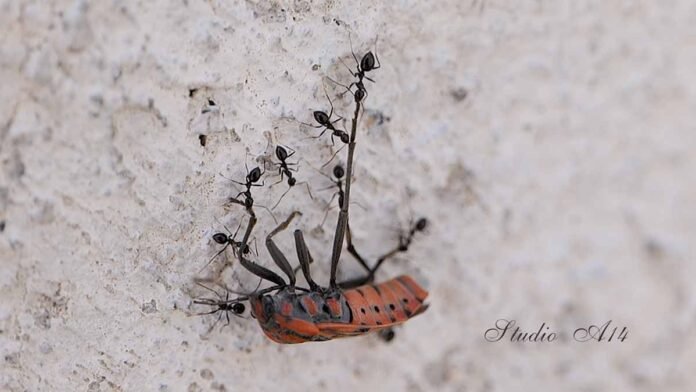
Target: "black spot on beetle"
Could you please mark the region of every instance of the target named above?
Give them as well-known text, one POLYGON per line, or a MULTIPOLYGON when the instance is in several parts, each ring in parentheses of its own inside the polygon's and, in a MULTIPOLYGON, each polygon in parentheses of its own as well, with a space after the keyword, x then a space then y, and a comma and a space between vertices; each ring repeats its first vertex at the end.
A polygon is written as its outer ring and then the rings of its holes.
POLYGON ((391 323, 392 322, 396 322, 396 318, 394 316, 390 316, 391 323))
POLYGON ((407 317, 411 317, 412 316, 412 312, 410 310, 406 309, 404 309, 404 311, 407 317))
POLYGON ((374 308, 373 308, 376 313, 380 313, 380 308, 378 306, 374 306, 374 308))
POLYGON ((359 328, 357 331, 361 333, 365 333, 369 331, 369 328, 359 328))
POLYGON ((364 314, 366 314, 366 312, 365 308, 361 308, 361 312, 364 314))
POLYGON ((382 325, 382 322, 378 321, 377 320, 376 325, 382 325))
POLYGON ((391 309, 393 312, 396 308, 394 304, 389 304, 390 311, 391 309))

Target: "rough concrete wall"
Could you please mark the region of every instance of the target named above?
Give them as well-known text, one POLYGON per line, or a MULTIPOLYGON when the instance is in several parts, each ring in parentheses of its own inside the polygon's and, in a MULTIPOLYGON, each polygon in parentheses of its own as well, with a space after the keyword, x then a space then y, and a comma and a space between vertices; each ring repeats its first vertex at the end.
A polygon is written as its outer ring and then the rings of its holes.
MULTIPOLYGON (((696 134, 694 130, 696 46, 696 5, 691 1, 360 1, 298 2, 166 1, 8 1, 0 3, 0 390, 254 391, 271 390, 527 391, 532 390, 597 391, 692 390, 696 363, 694 264, 696 229, 696 134), (360 129, 351 220, 358 246, 372 259, 392 245, 411 217, 427 216, 432 224, 427 234, 418 238, 408 254, 384 267, 379 279, 409 272, 430 289, 430 310, 397 330, 397 340, 387 345, 374 336, 284 347, 265 339, 254 320, 235 319, 222 330, 213 317, 188 317, 206 308, 192 305, 192 298, 209 294, 192 283, 195 277, 218 279, 238 289, 251 290, 258 281, 227 257, 200 271, 218 248, 210 236, 224 225, 234 228, 244 213, 223 203, 236 191, 223 176, 242 179, 245 165, 272 155, 271 143, 290 144, 301 158, 298 176, 312 184, 314 201, 301 188, 293 189, 274 212, 281 218, 297 207, 305 214, 294 226, 306 231, 317 279, 326 283, 334 212, 318 227, 332 191, 319 191, 331 183, 315 171, 333 152, 329 138, 307 139, 316 132, 296 123, 312 121, 310 109, 325 108, 322 77, 350 80, 339 58, 351 64, 348 30, 358 54, 376 46, 383 67, 375 72, 360 129), (562 336, 553 343, 486 342, 484 332, 500 318, 514 319, 529 332, 545 323, 562 336), (609 320, 630 330, 625 343, 577 343, 571 337, 573 329, 609 320), (218 106, 203 114, 209 98, 218 106), (198 134, 208 135, 202 148, 198 134)), ((283 184, 256 190, 258 204, 272 205, 286 188, 283 184)), ((280 245, 296 264, 290 232, 279 236, 280 245)), ((257 243, 274 223, 262 209, 257 243)), ((360 268, 346 255, 341 274, 355 277, 360 268)), ((336 112, 348 117, 351 100, 335 98, 336 112)), ((261 264, 272 266, 266 251, 259 246, 261 264)), ((278 180, 268 172, 267 185, 278 180)))

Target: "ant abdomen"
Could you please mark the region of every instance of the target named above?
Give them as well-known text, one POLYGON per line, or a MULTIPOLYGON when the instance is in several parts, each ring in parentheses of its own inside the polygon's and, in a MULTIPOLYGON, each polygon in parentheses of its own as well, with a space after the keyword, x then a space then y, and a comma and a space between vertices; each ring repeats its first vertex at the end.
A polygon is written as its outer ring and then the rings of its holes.
POLYGON ((344 168, 340 165, 336 165, 333 170, 333 174, 337 179, 341 179, 345 174, 345 172, 344 168))
POLYGON ((374 69, 375 65, 375 58, 372 52, 369 52, 363 56, 361 60, 360 67, 363 72, 368 72, 374 69))
POLYGON ((330 119, 328 115, 324 112, 322 111, 314 111, 313 114, 314 118, 320 125, 327 126, 330 124, 330 119))
POLYGON ((281 146, 277 146, 275 152, 276 156, 281 162, 286 160, 288 158, 288 154, 286 149, 281 146))
POLYGON ((251 170, 247 176, 247 181, 251 183, 255 183, 259 181, 261 177, 262 173, 259 167, 258 166, 251 170))
POLYGON ((222 233, 216 233, 213 235, 213 239, 216 243, 221 244, 226 244, 228 241, 228 237, 226 234, 222 233))

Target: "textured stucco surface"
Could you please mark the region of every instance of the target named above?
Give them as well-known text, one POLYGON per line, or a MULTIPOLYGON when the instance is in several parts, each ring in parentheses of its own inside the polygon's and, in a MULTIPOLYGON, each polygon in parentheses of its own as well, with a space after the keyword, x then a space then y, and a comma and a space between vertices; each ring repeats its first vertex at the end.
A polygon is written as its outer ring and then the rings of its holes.
MULTIPOLYGON (((696 235, 696 79, 696 4, 692 1, 345 1, 280 3, 216 1, 0 1, 0 228, 0 327, 0 390, 250 391, 361 390, 426 391, 623 391, 694 390, 696 351, 695 241, 696 235), (374 336, 315 344, 279 346, 264 338, 254 320, 234 319, 228 328, 209 330, 215 317, 188 317, 206 309, 192 305, 192 298, 207 294, 192 283, 195 277, 217 278, 238 289, 252 290, 257 281, 231 261, 199 271, 218 248, 210 236, 225 224, 233 229, 244 214, 223 204, 235 191, 223 176, 242 179, 245 165, 272 153, 269 142, 292 145, 302 159, 298 176, 311 182, 314 201, 300 188, 292 190, 274 213, 283 218, 296 207, 305 214, 294 226, 306 230, 317 280, 326 283, 334 210, 322 229, 318 227, 331 192, 318 190, 330 183, 314 170, 332 154, 328 138, 306 139, 314 132, 297 125, 326 104, 321 86, 324 75, 348 81, 339 57, 351 64, 348 30, 358 54, 373 47, 376 36, 382 67, 376 74, 360 129, 351 220, 358 246, 372 259, 394 244, 397 231, 413 217, 427 216, 433 224, 406 255, 386 266, 379 279, 409 272, 430 289, 430 310, 397 330, 397 340, 387 345, 374 336), (499 318, 515 319, 529 331, 544 322, 566 337, 552 343, 486 343, 482 334, 499 318), (630 330, 625 343, 577 343, 568 338, 574 328, 609 320, 630 330), (218 106, 203 114, 209 98, 218 106), (201 147, 198 134, 207 134, 206 147, 201 147)), ((257 239, 261 263, 272 265, 261 240, 273 223, 262 209, 257 239)), ((282 184, 255 192, 259 204, 272 205, 286 188, 282 184)), ((278 238, 292 262, 296 263, 290 232, 278 238)), ((360 269, 346 256, 341 273, 354 276, 360 269)), ((349 116, 348 100, 334 99, 338 114, 349 116)))

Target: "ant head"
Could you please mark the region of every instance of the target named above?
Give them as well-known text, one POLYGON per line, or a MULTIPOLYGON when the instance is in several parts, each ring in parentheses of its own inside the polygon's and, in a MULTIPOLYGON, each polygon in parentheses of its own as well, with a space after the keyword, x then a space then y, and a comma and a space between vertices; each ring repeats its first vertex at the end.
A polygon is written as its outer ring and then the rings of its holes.
POLYGON ((292 177, 289 177, 288 180, 288 185, 290 186, 294 186, 296 183, 296 179, 292 177))
POLYGON ((313 115, 315 119, 320 125, 327 126, 330 124, 330 119, 328 115, 324 112, 322 111, 315 111, 314 110, 313 115))
POLYGON ((262 173, 259 167, 258 166, 253 169, 247 174, 247 181, 251 183, 255 183, 259 181, 261 177, 262 173))
POLYGON ((361 60, 360 66, 362 71, 364 72, 368 72, 374 69, 375 65, 375 58, 372 52, 371 51, 366 54, 365 54, 361 60))
POLYGON ((336 179, 340 179, 345 175, 345 171, 343 167, 339 164, 334 167, 333 172, 334 177, 338 178, 336 179))
POLYGON ((348 144, 349 142, 349 135, 347 133, 343 132, 340 134, 340 138, 343 143, 348 144))
POLYGON ((286 150, 281 146, 277 146, 275 152, 276 156, 281 162, 286 160, 288 156, 288 154, 286 150))
POLYGON ((236 303, 231 306, 231 310, 236 314, 240 315, 244 313, 245 309, 245 305, 242 303, 236 303))
POLYGON ((363 88, 358 88, 354 94, 354 97, 356 102, 360 102, 364 99, 365 95, 365 90, 361 89, 363 88))
POLYGON ((219 232, 220 233, 216 233, 213 235, 213 239, 216 243, 221 244, 226 244, 228 240, 228 236, 226 234, 219 232))
POLYGON ((416 222, 415 229, 418 231, 422 231, 426 228, 428 223, 426 218, 421 218, 416 222))

